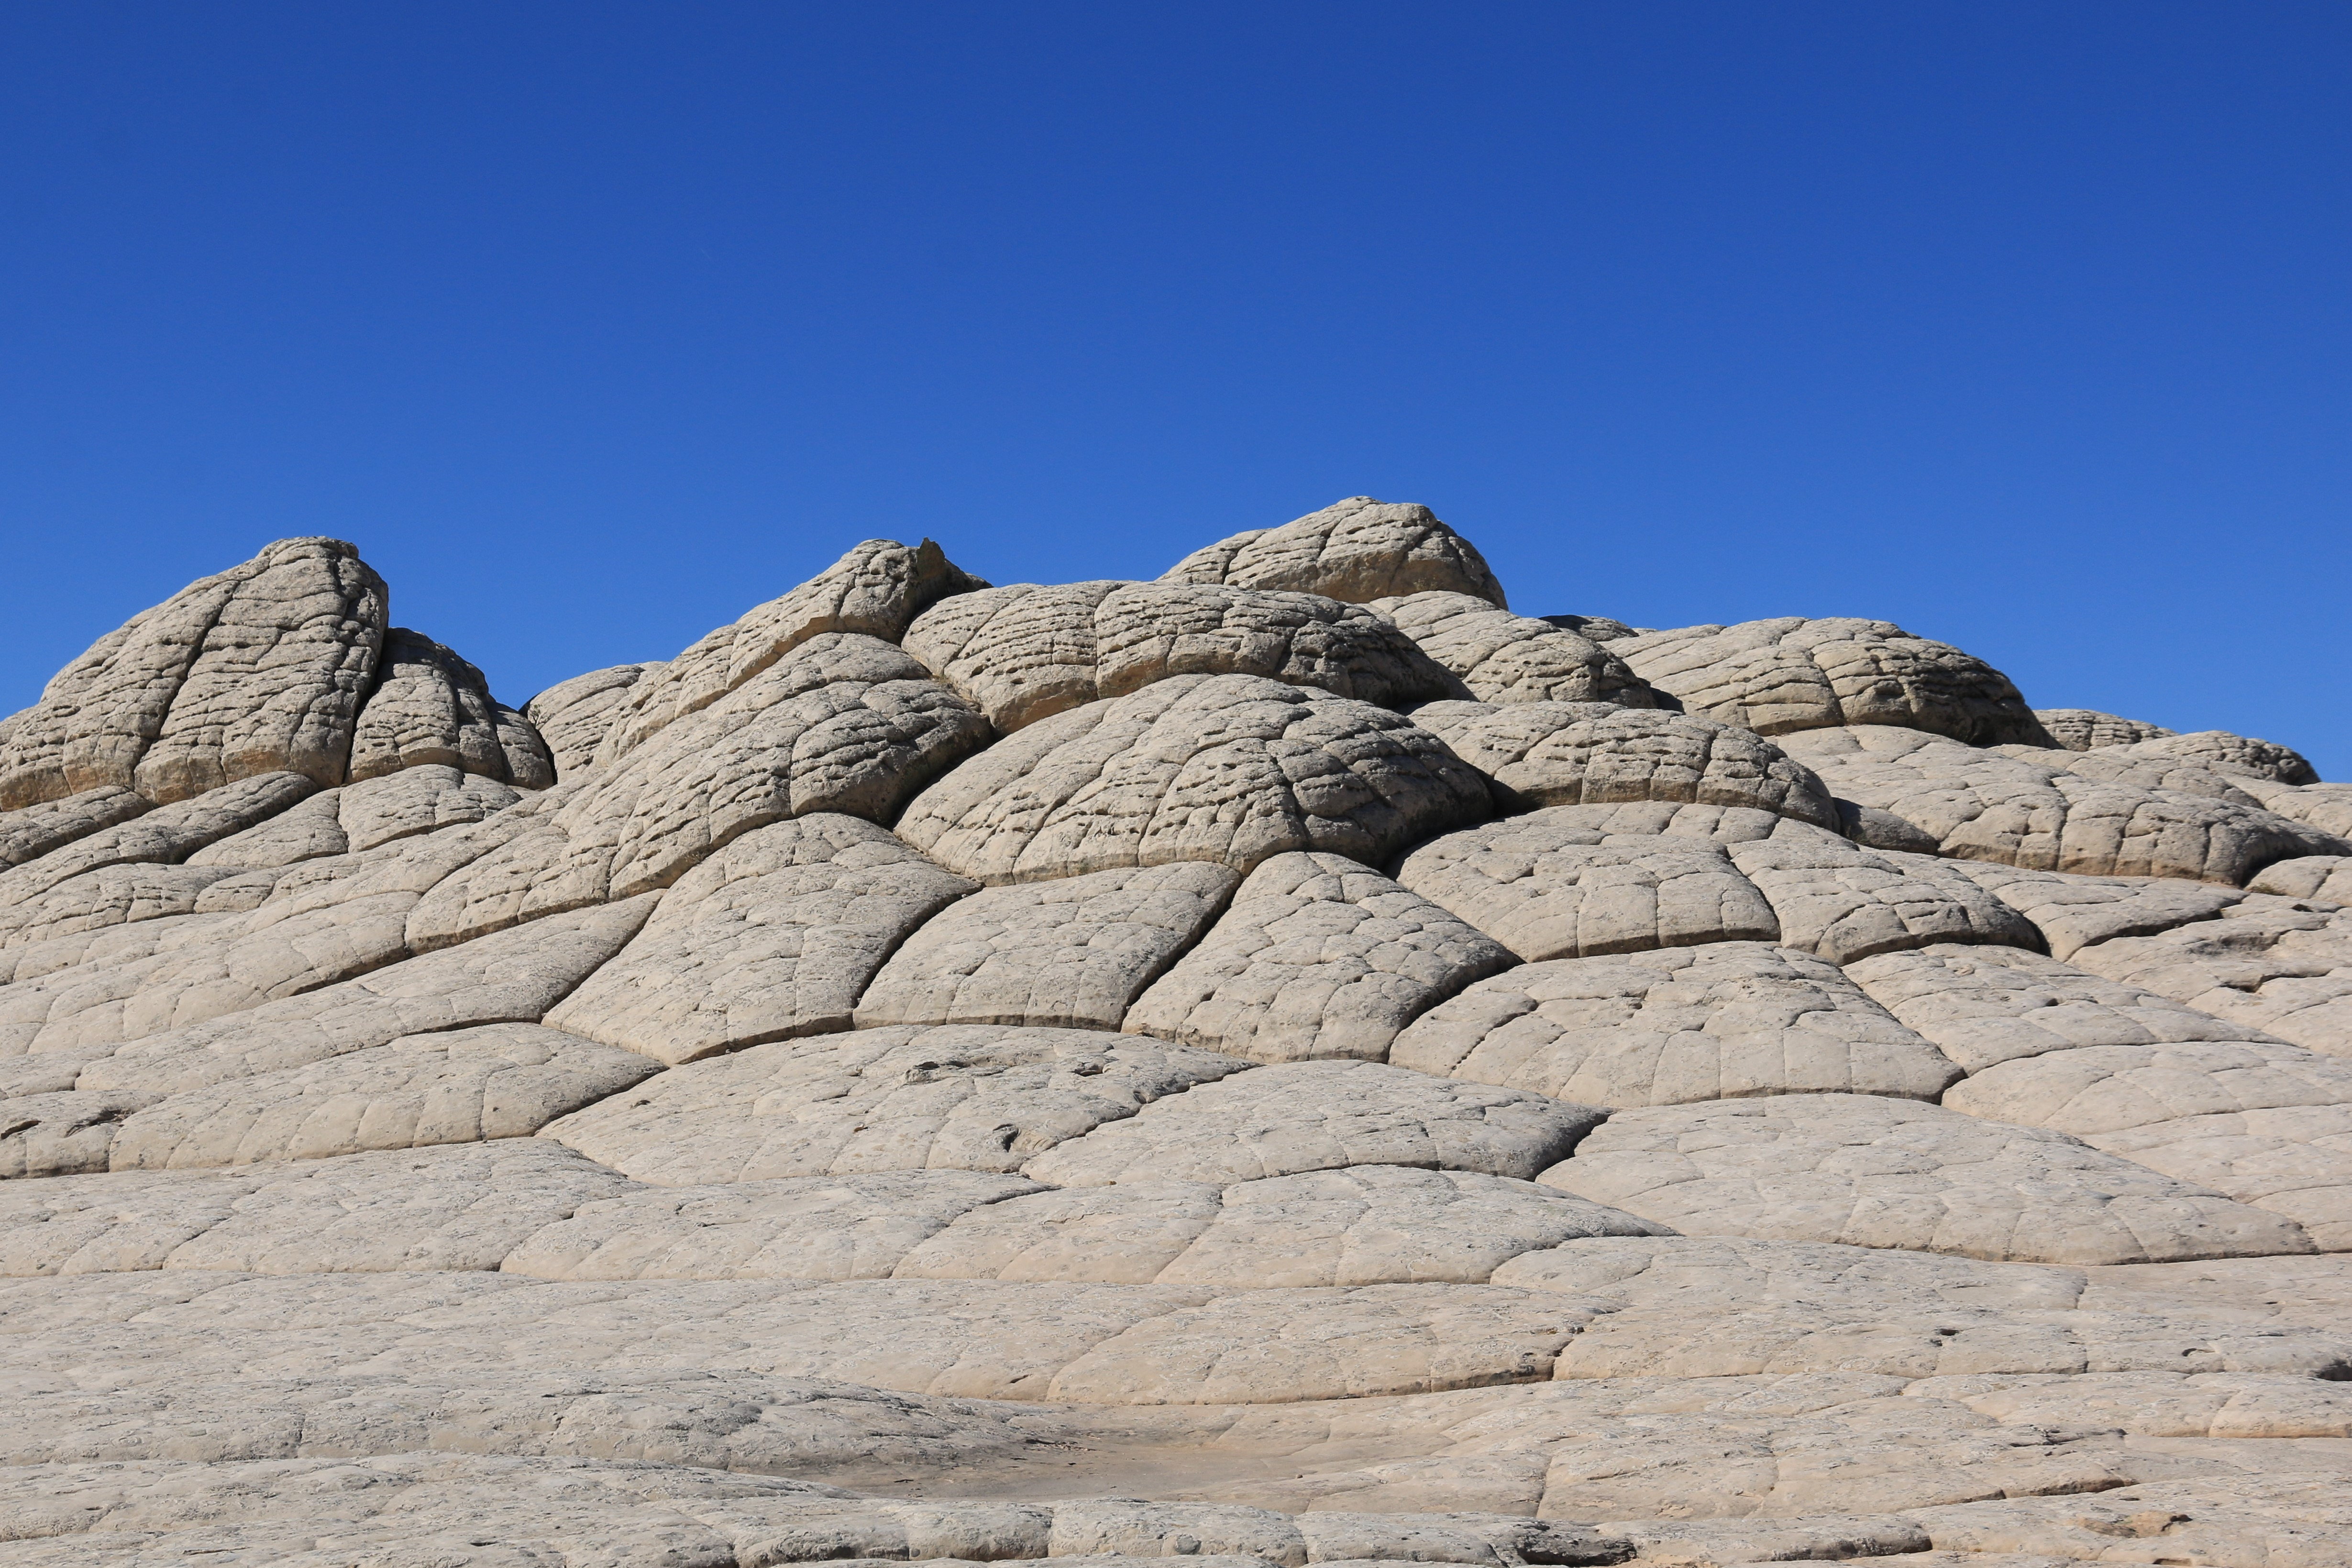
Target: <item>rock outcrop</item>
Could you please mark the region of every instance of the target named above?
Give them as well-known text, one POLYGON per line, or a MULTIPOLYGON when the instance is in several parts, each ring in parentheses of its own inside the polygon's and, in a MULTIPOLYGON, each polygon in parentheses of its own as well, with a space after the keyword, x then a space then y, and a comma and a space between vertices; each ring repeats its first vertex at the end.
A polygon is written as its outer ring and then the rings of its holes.
POLYGON ((983 1563, 1274 1568, 1880 1560, 1946 1568, 2171 1562, 2289 1568, 2352 1562, 2340 1457, 2352 1411, 2352 792, 2275 742, 2027 703, 1981 659, 1879 621, 1795 618, 1657 632, 1595 614, 1516 615, 1478 549, 1425 508, 1359 498, 1201 549, 1158 580, 990 587, 923 542, 871 541, 664 662, 610 664, 507 707, 463 656, 390 621, 386 586, 343 541, 281 540, 105 635, 0 729, 0 1359, 16 1417, 0 1435, 0 1560, 11 1563, 983 1563))

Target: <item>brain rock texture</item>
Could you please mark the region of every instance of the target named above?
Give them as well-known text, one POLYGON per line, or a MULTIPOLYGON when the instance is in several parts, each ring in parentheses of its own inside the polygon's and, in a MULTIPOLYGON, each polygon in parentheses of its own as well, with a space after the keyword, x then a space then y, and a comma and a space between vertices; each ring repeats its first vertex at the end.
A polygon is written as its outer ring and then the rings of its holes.
POLYGON ((1948 1568, 2114 1563, 2341 1568, 2352 1551, 2352 791, 2277 741, 2028 702, 1998 669, 1884 621, 1800 617, 1654 631, 1595 613, 1517 614, 1480 550, 1425 507, 1360 497, 1208 543, 1155 580, 991 586, 929 541, 868 540, 666 659, 591 669, 511 706, 458 651, 390 620, 390 589, 345 541, 284 539, 106 632, 0 728, 0 1331, 13 1418, 0 1425, 0 1563, 755 1565, 861 1560, 1110 1567, 1178 1556, 1224 1568, 1882 1561, 1948 1568))

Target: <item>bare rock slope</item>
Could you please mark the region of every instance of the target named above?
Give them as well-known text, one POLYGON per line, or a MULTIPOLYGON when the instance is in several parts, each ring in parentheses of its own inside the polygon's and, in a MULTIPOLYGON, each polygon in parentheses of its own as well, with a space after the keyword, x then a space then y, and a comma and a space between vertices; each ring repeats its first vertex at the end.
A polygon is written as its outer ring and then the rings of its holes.
POLYGON ((1802 618, 1649 631, 1597 614, 1517 615, 1478 549, 1424 507, 1359 498, 1204 546, 1156 580, 990 587, 928 541, 870 540, 666 660, 591 670, 512 707, 459 653, 391 621, 390 589, 342 540, 284 539, 105 634, 0 728, 0 1563, 635 1564, 1206 1563, 1223 1568, 1875 1560, 1949 1568, 2116 1563, 2315 1568, 2352 1559, 2352 794, 2278 742, 2052 706, 1959 648, 1874 620, 1802 618))

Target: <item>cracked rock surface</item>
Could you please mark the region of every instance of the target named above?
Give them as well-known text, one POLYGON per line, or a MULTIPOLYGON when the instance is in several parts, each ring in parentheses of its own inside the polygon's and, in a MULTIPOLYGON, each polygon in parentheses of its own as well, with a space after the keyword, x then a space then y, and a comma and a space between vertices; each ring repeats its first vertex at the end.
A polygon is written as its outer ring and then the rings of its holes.
POLYGON ((2331 1568, 2352 1559, 2352 793, 2276 741, 2042 707, 1979 658, 1880 621, 1798 618, 1652 631, 1599 613, 1516 615, 1478 549, 1423 506, 1360 498, 1208 544, 1157 580, 989 586, 929 542, 866 541, 665 661, 608 664, 508 707, 459 653, 387 622, 388 590, 342 540, 284 539, 106 634, 0 729, 0 1563, 747 1567, 864 1561, 1279 1568, 1858 1560, 1968 1568, 2116 1563, 2331 1568))

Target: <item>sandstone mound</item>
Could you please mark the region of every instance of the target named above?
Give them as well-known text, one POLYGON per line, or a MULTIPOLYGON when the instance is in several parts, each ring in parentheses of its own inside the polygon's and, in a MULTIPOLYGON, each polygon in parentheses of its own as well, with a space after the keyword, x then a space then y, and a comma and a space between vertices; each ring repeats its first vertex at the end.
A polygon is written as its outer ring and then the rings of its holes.
POLYGON ((17 1415, 0 1448, 0 1562, 381 1563, 1211 1563, 1224 1568, 1876 1560, 1956 1568, 2119 1561, 2298 1568, 2352 1561, 2342 1489, 2352 1408, 2352 793, 2276 742, 2027 703, 1999 670, 1883 621, 1801 618, 1647 631, 1597 614, 1516 615, 1479 550, 1424 507, 1359 498, 1201 549, 1157 580, 990 587, 929 542, 870 541, 666 661, 592 670, 510 707, 459 653, 389 620, 389 590, 343 541, 286 539, 106 634, 0 729, 0 1337, 17 1415))

